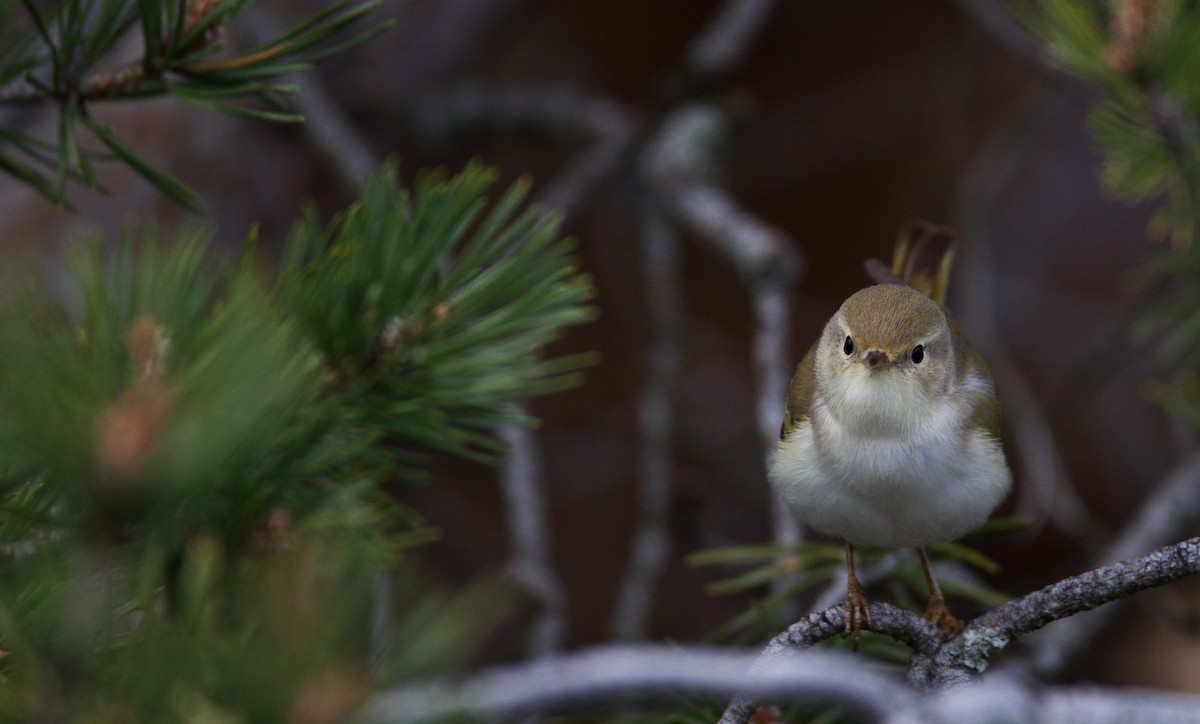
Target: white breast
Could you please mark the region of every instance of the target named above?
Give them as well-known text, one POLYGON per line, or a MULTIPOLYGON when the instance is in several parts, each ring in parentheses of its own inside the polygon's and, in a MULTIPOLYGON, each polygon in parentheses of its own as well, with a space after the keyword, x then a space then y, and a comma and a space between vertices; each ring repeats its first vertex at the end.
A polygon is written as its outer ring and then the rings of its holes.
POLYGON ((819 420, 820 434, 815 434, 812 423, 805 419, 778 447, 769 469, 770 482, 803 521, 818 531, 843 538, 851 543, 889 547, 916 546, 939 540, 952 540, 983 523, 1010 490, 1011 478, 998 441, 982 432, 966 432, 959 423, 961 412, 949 400, 924 411, 906 431, 889 434, 853 429, 838 423, 823 406, 815 404, 811 414, 819 420))

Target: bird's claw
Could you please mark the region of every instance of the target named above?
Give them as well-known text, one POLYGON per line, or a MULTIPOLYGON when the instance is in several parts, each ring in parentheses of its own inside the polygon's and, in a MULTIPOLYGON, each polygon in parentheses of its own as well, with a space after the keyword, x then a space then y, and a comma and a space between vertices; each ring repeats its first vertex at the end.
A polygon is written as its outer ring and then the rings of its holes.
POLYGON ((847 597, 845 605, 845 622, 843 634, 843 638, 852 638, 852 648, 857 651, 860 639, 861 630, 864 626, 869 629, 873 628, 867 600, 861 586, 856 579, 851 578, 847 587, 847 597))
POLYGON ((940 595, 934 595, 930 598, 923 616, 924 620, 929 621, 943 631, 956 631, 963 627, 963 622, 952 615, 946 605, 944 598, 940 595))

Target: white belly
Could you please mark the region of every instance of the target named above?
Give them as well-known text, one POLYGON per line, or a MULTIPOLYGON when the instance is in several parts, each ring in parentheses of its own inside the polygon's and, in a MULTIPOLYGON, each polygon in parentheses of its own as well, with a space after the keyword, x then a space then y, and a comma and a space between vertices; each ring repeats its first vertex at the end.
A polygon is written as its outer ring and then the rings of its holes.
POLYGON ((820 439, 814 436, 811 422, 803 421, 778 447, 770 465, 769 478, 774 487, 803 521, 818 531, 858 544, 889 547, 914 547, 941 540, 952 540, 981 525, 1007 494, 1012 481, 998 441, 981 433, 964 435, 944 417, 935 415, 929 422, 903 437, 866 437, 851 435, 837 426, 823 426, 820 439))

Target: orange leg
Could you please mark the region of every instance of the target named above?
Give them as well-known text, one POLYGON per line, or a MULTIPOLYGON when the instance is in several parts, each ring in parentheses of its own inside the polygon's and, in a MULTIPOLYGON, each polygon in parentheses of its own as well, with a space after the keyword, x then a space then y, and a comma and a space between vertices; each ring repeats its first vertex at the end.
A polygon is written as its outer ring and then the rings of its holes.
POLYGON ((917 548, 925 577, 930 591, 929 600, 923 617, 943 630, 955 630, 962 627, 963 623, 952 615, 946 605, 945 600, 938 584, 931 570, 928 559, 923 547, 917 548))
POLYGON ((868 603, 856 574, 854 551, 853 545, 846 542, 846 556, 848 572, 847 589, 847 597, 845 607, 845 624, 843 637, 852 637, 853 647, 857 651, 860 638, 860 633, 864 624, 869 628, 873 626, 868 607, 868 603))

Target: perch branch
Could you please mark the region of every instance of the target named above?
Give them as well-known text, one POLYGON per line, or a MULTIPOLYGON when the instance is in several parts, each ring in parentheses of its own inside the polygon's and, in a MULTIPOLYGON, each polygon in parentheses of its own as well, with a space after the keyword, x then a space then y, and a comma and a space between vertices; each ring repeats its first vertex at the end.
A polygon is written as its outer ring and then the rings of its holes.
MULTIPOLYGON (((1200 452, 1194 452, 1167 474, 1151 496, 1146 500, 1118 538, 1098 556, 1098 563, 1103 564, 1124 559, 1178 536, 1193 527, 1200 516, 1200 452)), ((1058 673, 1109 625, 1123 607, 1119 604, 1105 607, 1091 616, 1075 618, 1040 634, 1030 655, 1034 671, 1041 676, 1050 677, 1058 673)))
MULTIPOLYGON (((870 630, 890 635, 908 644, 914 651, 908 678, 919 687, 936 690, 952 689, 970 681, 986 669, 991 655, 1002 649, 1018 636, 1038 629, 1049 623, 1200 571, 1200 538, 1193 538, 1156 550, 1149 554, 1065 579, 1007 603, 971 621, 951 638, 945 640, 939 631, 912 612, 885 604, 870 604, 870 613, 874 624, 870 630)), ((843 631, 844 607, 837 605, 808 615, 768 643, 755 666, 763 665, 792 651, 803 650, 843 631)), ((753 709, 753 697, 740 695, 734 699, 722 720, 724 724, 743 721, 753 709)))
POLYGON ((1003 605, 969 622, 959 635, 949 641, 927 662, 915 662, 909 677, 935 688, 945 688, 957 685, 986 668, 988 658, 1019 635, 1039 629, 1049 623, 1178 579, 1200 571, 1200 538, 1194 538, 1161 548, 1141 557, 1106 566, 1062 580, 1003 605))

